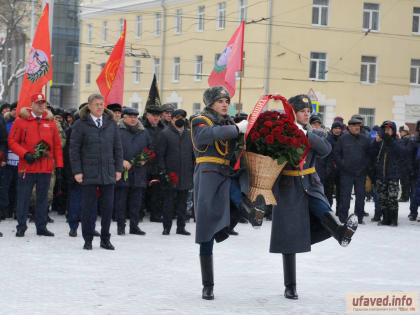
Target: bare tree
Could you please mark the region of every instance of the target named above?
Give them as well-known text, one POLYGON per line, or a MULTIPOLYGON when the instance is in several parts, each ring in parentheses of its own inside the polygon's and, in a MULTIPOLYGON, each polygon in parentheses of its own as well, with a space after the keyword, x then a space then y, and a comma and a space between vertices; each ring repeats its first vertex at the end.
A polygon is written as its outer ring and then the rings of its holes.
POLYGON ((9 92, 14 83, 17 83, 18 79, 23 76, 25 68, 24 55, 16 59, 16 50, 20 47, 23 51, 27 40, 26 31, 30 28, 28 27, 30 20, 30 2, 27 0, 0 0, 0 100, 3 101, 8 98, 9 92))

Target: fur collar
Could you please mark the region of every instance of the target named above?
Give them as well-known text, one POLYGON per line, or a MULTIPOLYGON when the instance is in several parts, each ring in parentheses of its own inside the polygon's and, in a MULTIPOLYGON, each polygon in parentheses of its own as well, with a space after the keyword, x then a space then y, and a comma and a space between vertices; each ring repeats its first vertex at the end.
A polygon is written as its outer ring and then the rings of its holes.
MULTIPOLYGON (((22 107, 21 111, 20 109, 19 117, 23 118, 23 119, 27 120, 31 117, 31 109, 27 107, 22 107)), ((43 120, 44 119, 52 121, 54 118, 53 114, 48 110, 45 110, 42 116, 43 120)))
MULTIPOLYGON (((128 130, 127 126, 124 122, 122 118, 118 123, 118 124, 120 128, 120 129, 124 129, 128 130)), ((140 130, 140 131, 145 129, 142 123, 139 120, 139 123, 137 125, 137 129, 140 130)))
MULTIPOLYGON (((80 111, 80 119, 83 120, 88 120, 89 115, 90 113, 90 109, 89 111, 88 105, 85 105, 80 111)), ((114 115, 112 111, 106 108, 104 110, 104 114, 102 115, 108 115, 111 120, 113 120, 114 115)))
POLYGON ((216 124, 223 124, 221 125, 230 124, 234 124, 234 122, 232 118, 228 116, 226 116, 224 117, 209 107, 206 107, 201 114, 207 117, 211 120, 216 124))

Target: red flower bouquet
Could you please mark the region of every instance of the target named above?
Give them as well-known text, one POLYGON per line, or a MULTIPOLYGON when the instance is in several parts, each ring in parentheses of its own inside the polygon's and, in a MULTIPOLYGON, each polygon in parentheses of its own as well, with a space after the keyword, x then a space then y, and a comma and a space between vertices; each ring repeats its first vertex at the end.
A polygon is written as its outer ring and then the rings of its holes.
POLYGON ((178 175, 174 172, 170 172, 167 176, 166 174, 166 179, 168 183, 172 185, 172 187, 174 187, 175 188, 179 181, 178 175))
MULTIPOLYGON (((145 148, 140 153, 135 156, 134 157, 134 158, 130 160, 130 164, 133 166, 143 166, 146 162, 150 160, 154 160, 156 157, 156 153, 149 149, 145 148)), ((124 169, 123 179, 126 181, 128 180, 128 169, 124 169)))
POLYGON ((308 139, 302 130, 296 125, 295 120, 294 112, 292 107, 285 98, 279 95, 274 96, 270 95, 266 95, 257 103, 256 108, 250 117, 248 131, 245 137, 245 157, 249 173, 250 183, 248 198, 253 202, 259 194, 263 195, 267 204, 277 205, 277 203, 272 192, 272 188, 278 176, 287 163, 297 167, 303 162, 309 149, 310 144, 308 139), (275 111, 268 111, 261 113, 261 109, 265 106, 270 99, 281 100, 285 110, 285 114, 275 111))

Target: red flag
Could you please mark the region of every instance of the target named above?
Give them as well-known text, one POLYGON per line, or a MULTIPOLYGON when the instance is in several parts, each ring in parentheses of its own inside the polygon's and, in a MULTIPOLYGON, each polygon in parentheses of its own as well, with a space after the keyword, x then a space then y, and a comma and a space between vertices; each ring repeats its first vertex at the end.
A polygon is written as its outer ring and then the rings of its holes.
POLYGON ((126 29, 126 20, 124 20, 124 24, 123 31, 110 56, 105 66, 96 81, 99 89, 102 95, 104 96, 106 105, 113 103, 118 103, 123 105, 124 80, 125 58, 125 51, 126 29))
POLYGON ((42 91, 43 86, 52 80, 53 71, 52 67, 51 52, 49 26, 49 4, 46 4, 38 24, 37 28, 27 62, 20 92, 18 103, 17 111, 19 114, 21 107, 30 107, 32 95, 43 92, 42 91))
POLYGON ((231 98, 235 95, 236 83, 236 72, 242 71, 243 67, 243 55, 244 33, 244 26, 245 24, 243 20, 240 25, 237 29, 225 48, 223 52, 219 58, 208 80, 208 83, 210 87, 221 85, 228 89, 231 98))

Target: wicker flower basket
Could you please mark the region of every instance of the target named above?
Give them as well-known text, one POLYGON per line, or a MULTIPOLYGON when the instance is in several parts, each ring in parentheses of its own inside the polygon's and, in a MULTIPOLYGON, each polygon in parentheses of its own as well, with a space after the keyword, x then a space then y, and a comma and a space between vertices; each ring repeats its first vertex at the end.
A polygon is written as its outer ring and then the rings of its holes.
POLYGON ((281 171, 282 171, 285 166, 287 161, 280 165, 278 165, 277 161, 268 156, 258 154, 251 152, 245 152, 245 158, 249 174, 249 189, 248 198, 253 202, 259 194, 263 195, 265 199, 266 204, 277 205, 276 200, 272 192, 272 188, 281 171))

